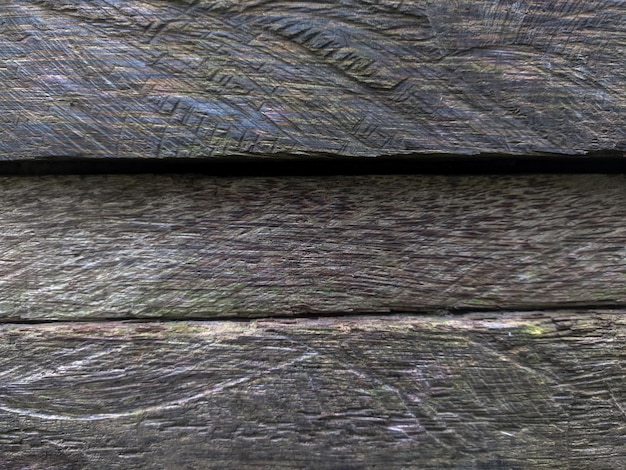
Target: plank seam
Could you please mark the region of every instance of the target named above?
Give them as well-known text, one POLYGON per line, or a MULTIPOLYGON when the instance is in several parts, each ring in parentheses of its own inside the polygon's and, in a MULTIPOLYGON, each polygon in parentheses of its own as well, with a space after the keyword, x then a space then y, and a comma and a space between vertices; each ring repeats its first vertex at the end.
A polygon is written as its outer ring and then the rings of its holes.
POLYGON ((570 304, 548 305, 516 306, 495 308, 466 307, 416 310, 407 311, 368 312, 301 313, 287 316, 273 315, 251 315, 246 317, 236 316, 202 317, 203 316, 145 318, 128 316, 99 318, 83 318, 71 320, 65 319, 0 319, 0 325, 25 325, 120 322, 133 323, 165 323, 188 322, 204 322, 208 323, 225 322, 247 323, 266 320, 282 321, 314 319, 330 319, 360 317, 425 317, 432 316, 460 318, 477 314, 494 315, 509 313, 530 313, 535 312, 548 315, 554 313, 570 312, 574 310, 587 311, 591 310, 598 313, 609 313, 626 308, 626 303, 568 303, 570 304))
POLYGON ((626 153, 621 151, 589 153, 583 156, 556 155, 538 155, 515 156, 500 154, 457 155, 449 154, 418 154, 392 155, 374 158, 327 155, 304 156, 287 154, 253 157, 238 157, 209 160, 195 159, 148 159, 142 160, 127 158, 106 159, 83 157, 72 158, 52 157, 40 160, 26 160, 20 161, 0 160, 0 175, 67 175, 110 174, 168 174, 183 173, 206 174, 218 176, 299 176, 389 174, 455 174, 470 175, 493 174, 587 174, 626 174, 626 153))

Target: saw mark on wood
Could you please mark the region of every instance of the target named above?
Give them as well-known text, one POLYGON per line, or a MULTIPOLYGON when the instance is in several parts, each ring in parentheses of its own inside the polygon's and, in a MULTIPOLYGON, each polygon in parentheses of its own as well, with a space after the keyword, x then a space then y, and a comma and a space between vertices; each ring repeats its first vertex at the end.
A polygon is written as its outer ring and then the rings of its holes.
POLYGON ((513 155, 551 153, 575 154, 626 149, 626 133, 620 123, 626 108, 625 69, 620 53, 626 45, 624 1, 551 2, 403 2, 397 5, 359 1, 333 2, 190 2, 154 0, 119 2, 68 0, 10 0, 0 15, 5 24, 0 34, 6 67, 0 70, 5 89, 0 94, 0 107, 6 123, 0 132, 0 153, 3 158, 79 157, 176 158, 255 156, 285 153, 303 156, 330 154, 370 156, 437 152, 463 154, 499 152, 513 155), (185 103, 186 107, 168 112, 162 106, 170 101, 185 103))
POLYGON ((77 323, 0 327, 1 369, 0 461, 50 463, 58 450, 86 466, 105 463, 108 468, 129 468, 231 465, 246 468, 276 462, 288 466, 338 464, 348 458, 364 467, 374 464, 402 468, 418 463, 424 468, 475 467, 480 462, 507 461, 506 468, 552 468, 568 461, 572 466, 591 467, 598 458, 616 468, 624 462, 623 413, 626 390, 621 365, 626 337, 623 310, 608 311, 534 312, 487 312, 459 317, 408 316, 267 320, 253 322, 77 323))
POLYGON ((211 369, 207 362, 212 362, 215 354, 224 354, 229 348, 228 343, 203 349, 194 348, 188 353, 195 353, 193 362, 186 360, 184 365, 172 363, 167 359, 169 355, 176 354, 176 347, 183 346, 187 343, 166 341, 161 344, 164 360, 151 363, 145 367, 135 363, 122 368, 106 365, 111 356, 133 354, 133 350, 141 351, 141 345, 118 343, 102 352, 101 338, 94 338, 87 344, 83 344, 78 347, 63 346, 66 354, 58 355, 52 360, 32 357, 38 364, 28 361, 21 367, 12 367, 2 373, 3 384, 0 388, 0 411, 44 420, 88 422, 134 417, 150 413, 160 413, 181 408, 264 376, 277 373, 284 369, 300 362, 309 360, 318 354, 313 351, 306 351, 288 360, 269 363, 261 369, 245 368, 241 377, 211 379, 208 383, 196 384, 196 376, 204 374, 203 370, 211 369), (17 407, 11 404, 10 390, 17 387, 36 390, 50 390, 46 395, 32 396, 28 407, 17 407), (83 389, 88 401, 67 401, 62 398, 79 389, 83 389), (163 383, 170 383, 173 388, 166 396, 149 389, 159 389, 163 383), (108 396, 94 394, 93 388, 102 389, 108 396), (94 350, 99 351, 84 356, 85 351, 94 350), (132 397, 140 397, 140 406, 132 397), (106 412, 96 412, 97 408, 106 409, 106 412), (48 406, 41 406, 46 401, 48 406))

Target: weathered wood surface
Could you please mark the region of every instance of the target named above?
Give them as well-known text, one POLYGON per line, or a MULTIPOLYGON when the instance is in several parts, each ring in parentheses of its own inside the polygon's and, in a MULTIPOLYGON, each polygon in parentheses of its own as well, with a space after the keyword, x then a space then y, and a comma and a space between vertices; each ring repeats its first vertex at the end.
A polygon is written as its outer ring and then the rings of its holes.
POLYGON ((94 158, 187 158, 288 154, 292 156, 331 155, 366 156, 421 153, 581 154, 589 151, 626 150, 626 132, 623 123, 626 112, 626 3, 622 0, 420 1, 350 0, 331 2, 164 0, 4 0, 0 13, 0 155, 1 159, 94 158))
POLYGON ((244 322, 78 323, 0 327, 0 465, 4 468, 79 469, 337 468, 580 469, 617 469, 626 467, 626 384, 623 367, 626 356, 626 312, 575 311, 547 316, 539 312, 456 317, 396 317, 244 322))
POLYGON ((622 175, 508 176, 377 176, 309 178, 219 178, 196 176, 118 176, 4 178, 0 187, 0 282, 0 318, 7 320, 210 317, 430 311, 481 308, 548 308, 557 306, 622 305, 626 302, 626 177, 622 175))

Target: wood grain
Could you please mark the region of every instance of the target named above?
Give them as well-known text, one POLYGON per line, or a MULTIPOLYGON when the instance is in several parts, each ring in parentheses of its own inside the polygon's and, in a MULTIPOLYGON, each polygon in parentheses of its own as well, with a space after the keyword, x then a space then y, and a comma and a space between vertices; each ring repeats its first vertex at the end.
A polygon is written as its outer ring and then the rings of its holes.
POLYGON ((287 315, 441 311, 472 309, 534 309, 570 306, 618 306, 626 303, 626 179, 623 175, 397 176, 246 178, 218 178, 202 176, 111 176, 3 178, 0 187, 0 283, 0 319, 5 320, 94 319, 117 318, 201 318, 287 315))
POLYGON ((134 158, 186 158, 281 155, 295 157, 328 155, 369 156, 432 153, 469 154, 497 152, 512 155, 570 154, 626 150, 626 66, 622 56, 626 46, 626 4, 623 0, 419 1, 360 0, 300 2, 245 0, 230 1, 186 0, 6 0, 0 13, 0 159, 134 158))
POLYGON ((572 311, 548 316, 542 313, 501 313, 456 317, 397 317, 244 322, 88 323, 0 326, 0 463, 3 468, 72 469, 348 468, 579 469, 614 469, 626 466, 626 383, 623 379, 626 344, 626 312, 572 311))

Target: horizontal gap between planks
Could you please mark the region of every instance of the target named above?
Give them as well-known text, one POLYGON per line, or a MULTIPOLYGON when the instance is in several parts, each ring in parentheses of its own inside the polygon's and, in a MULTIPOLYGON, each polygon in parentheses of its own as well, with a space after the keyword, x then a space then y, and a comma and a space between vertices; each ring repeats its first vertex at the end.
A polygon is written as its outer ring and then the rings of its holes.
POLYGON ((617 310, 622 310, 626 308, 626 303, 596 303, 592 304, 572 303, 573 304, 516 306, 496 308, 464 308, 430 309, 407 311, 372 312, 366 313, 358 312, 305 313, 286 316, 266 314, 251 315, 247 317, 226 315, 217 317, 207 317, 199 316, 172 318, 168 317, 158 318, 140 318, 129 316, 93 318, 61 319, 0 319, 0 325, 32 325, 55 324, 88 323, 97 324, 117 322, 134 323, 175 323, 192 322, 215 323, 223 322, 248 323, 259 321, 270 321, 287 322, 297 320, 327 320, 347 318, 360 318, 427 317, 448 317, 459 319, 480 314, 487 316, 493 315, 534 313, 545 315, 581 311, 592 311, 596 313, 613 313, 617 310))
POLYGON ((0 160, 0 175, 56 175, 117 174, 156 174, 191 173, 221 176, 302 176, 388 174, 449 174, 464 175, 499 174, 536 174, 540 173, 561 174, 617 174, 626 173, 626 153, 622 151, 607 151, 576 155, 513 156, 502 154, 457 155, 445 154, 413 154, 377 157, 341 157, 334 155, 320 155, 310 156, 282 154, 269 156, 195 159, 133 159, 115 158, 109 159, 82 157, 49 157, 37 160, 0 160))

